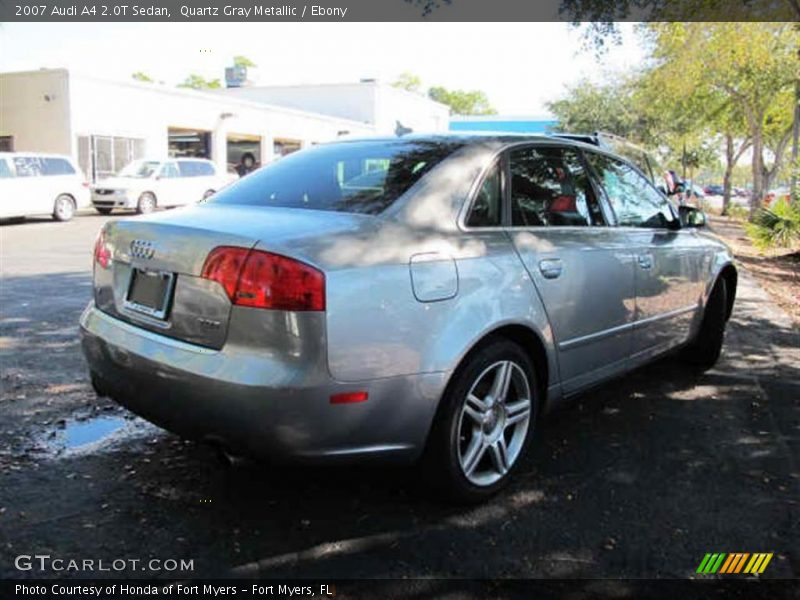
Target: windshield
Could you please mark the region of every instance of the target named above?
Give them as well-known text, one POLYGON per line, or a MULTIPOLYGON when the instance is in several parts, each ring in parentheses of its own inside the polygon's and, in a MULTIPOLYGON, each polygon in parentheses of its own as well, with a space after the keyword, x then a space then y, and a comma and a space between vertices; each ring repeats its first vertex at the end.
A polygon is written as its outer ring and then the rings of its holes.
POLYGON ((355 142, 324 145, 293 154, 258 170, 216 194, 209 202, 220 204, 237 204, 374 214, 382 212, 439 162, 464 144, 456 142, 436 140, 420 141, 395 141, 355 142))
POLYGON ((158 170, 160 163, 159 161, 134 161, 123 168, 118 175, 119 177, 138 178, 149 178, 158 170))

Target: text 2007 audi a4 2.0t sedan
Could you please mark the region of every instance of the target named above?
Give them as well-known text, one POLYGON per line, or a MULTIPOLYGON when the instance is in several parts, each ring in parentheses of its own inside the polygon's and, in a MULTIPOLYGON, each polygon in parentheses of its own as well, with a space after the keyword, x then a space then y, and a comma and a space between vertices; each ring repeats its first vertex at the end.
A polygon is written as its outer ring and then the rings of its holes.
POLYGON ((534 439, 539 416, 561 400, 676 348, 702 369, 717 361, 738 278, 728 248, 702 230, 704 215, 692 209, 677 211, 635 166, 594 146, 556 138, 412 136, 400 138, 332 143, 297 153, 257 171, 198 206, 105 224, 94 249, 94 298, 81 317, 82 344, 96 389, 153 422, 189 438, 214 441, 232 453, 303 462, 378 459, 421 462, 432 481, 459 500, 480 500, 504 486, 534 439))

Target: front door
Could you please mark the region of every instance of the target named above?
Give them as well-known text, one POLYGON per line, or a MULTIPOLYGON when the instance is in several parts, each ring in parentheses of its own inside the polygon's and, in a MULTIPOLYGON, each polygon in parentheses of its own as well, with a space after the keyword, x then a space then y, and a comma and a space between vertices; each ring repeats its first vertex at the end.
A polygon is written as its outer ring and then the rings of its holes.
POLYGON ((570 394, 626 369, 631 346, 631 334, 635 306, 634 261, 625 236, 616 228, 607 226, 607 216, 594 191, 581 158, 576 150, 549 145, 512 148, 508 157, 511 223, 508 232, 545 306, 557 348, 563 393, 570 394))
POLYGON ((598 175, 616 217, 620 231, 624 232, 635 257, 636 313, 632 352, 634 361, 646 359, 687 341, 690 334, 692 322, 700 308, 703 283, 703 268, 704 254, 695 233, 689 230, 681 230, 677 216, 664 198, 640 172, 627 163, 605 155, 588 153, 587 158, 598 175))

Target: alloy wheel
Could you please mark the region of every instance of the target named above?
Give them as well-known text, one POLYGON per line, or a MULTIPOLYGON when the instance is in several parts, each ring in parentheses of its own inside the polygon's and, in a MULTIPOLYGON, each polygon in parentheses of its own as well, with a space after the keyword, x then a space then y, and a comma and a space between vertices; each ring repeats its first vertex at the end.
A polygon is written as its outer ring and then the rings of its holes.
POLYGON ((505 476, 520 456, 530 424, 532 406, 531 389, 528 379, 522 367, 513 361, 506 360, 496 362, 484 370, 473 383, 462 405, 458 426, 458 459, 465 477, 473 484, 481 487, 490 486, 505 476))

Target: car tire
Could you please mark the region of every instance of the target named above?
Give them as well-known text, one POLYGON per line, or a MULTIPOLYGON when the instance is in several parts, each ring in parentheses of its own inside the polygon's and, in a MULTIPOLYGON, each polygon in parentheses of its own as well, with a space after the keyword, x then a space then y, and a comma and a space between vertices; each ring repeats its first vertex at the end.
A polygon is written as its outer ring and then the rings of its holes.
POLYGON ((136 211, 139 214, 147 214, 153 212, 156 207, 156 198, 152 193, 146 192, 139 197, 137 204, 136 211))
POLYGON ((104 215, 108 215, 112 213, 113 209, 114 208, 106 207, 95 207, 95 209, 99 214, 104 215))
POLYGON ((70 220, 73 218, 76 208, 74 201, 71 196, 65 194, 61 194, 56 199, 54 204, 52 216, 56 221, 65 222, 70 220))
POLYGON ((682 354, 683 359, 701 371, 708 370, 716 364, 720 356, 724 339, 724 335, 727 318, 727 285, 725 279, 720 278, 714 286, 705 308, 701 324, 694 340, 687 345, 682 354))
POLYGON ((519 345, 504 338, 493 338, 468 355, 454 374, 443 397, 427 443, 422 463, 423 472, 430 486, 451 501, 467 504, 480 502, 492 496, 506 486, 523 460, 531 441, 538 415, 539 400, 534 367, 529 356, 519 345), (507 393, 499 400, 491 396, 502 381, 503 365, 507 365, 507 393))

